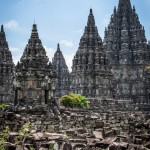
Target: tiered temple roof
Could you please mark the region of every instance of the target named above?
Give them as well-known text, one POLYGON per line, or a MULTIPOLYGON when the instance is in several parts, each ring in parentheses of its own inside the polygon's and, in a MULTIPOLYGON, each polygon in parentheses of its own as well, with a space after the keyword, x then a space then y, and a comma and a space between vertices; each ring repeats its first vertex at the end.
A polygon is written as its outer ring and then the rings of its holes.
POLYGON ((60 97, 69 93, 70 89, 70 76, 68 68, 66 64, 66 62, 61 50, 60 49, 59 43, 57 46, 57 49, 55 53, 53 58, 52 63, 53 66, 56 71, 57 75, 56 86, 56 97, 60 97))
POLYGON ((140 23, 135 7, 132 8, 130 1, 131 0, 119 0, 119 4, 117 10, 116 7, 115 7, 108 26, 105 31, 104 44, 104 48, 107 53, 107 56, 110 60, 110 66, 115 78, 114 83, 114 87, 116 90, 116 99, 131 99, 135 101, 133 102, 140 103, 144 103, 146 98, 145 88, 144 73, 144 68, 147 63, 148 63, 149 59, 149 55, 146 37, 145 36, 145 32, 144 28, 140 23))
POLYGON ((36 109, 36 106, 40 111, 40 107, 44 107, 53 102, 54 99, 55 83, 56 74, 53 68, 51 63, 46 55, 46 52, 38 35, 37 28, 36 24, 34 24, 32 30, 31 36, 26 46, 23 54, 21 58, 16 67, 15 84, 15 102, 17 105, 24 106, 28 109, 28 107, 36 109))
POLYGON ((10 52, 7 41, 6 42, 6 38, 3 25, 1 25, 0 36, 0 103, 8 103, 13 102, 13 90, 12 86, 13 74, 14 65, 11 52, 10 52))
POLYGON ((107 63, 108 65, 108 60, 103 49, 102 39, 99 35, 97 27, 95 24, 95 21, 92 9, 90 9, 90 13, 88 17, 87 27, 86 25, 85 28, 84 33, 80 40, 79 47, 74 57, 71 76, 72 76, 72 83, 71 87, 73 92, 89 97, 111 97, 110 80, 111 73, 110 72, 107 63))

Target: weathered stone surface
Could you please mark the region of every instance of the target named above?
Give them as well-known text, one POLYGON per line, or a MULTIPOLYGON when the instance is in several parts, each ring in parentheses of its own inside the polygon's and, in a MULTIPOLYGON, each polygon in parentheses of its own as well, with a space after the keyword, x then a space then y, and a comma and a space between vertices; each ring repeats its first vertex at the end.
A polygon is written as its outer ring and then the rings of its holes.
POLYGON ((9 126, 11 130, 9 134, 9 142, 14 143, 15 137, 19 135, 18 132, 24 123, 30 122, 32 127, 27 131, 31 132, 31 136, 28 137, 25 144, 38 147, 38 149, 42 147, 45 148, 50 148, 46 146, 50 145, 52 146, 57 145, 58 149, 62 148, 66 143, 70 145, 69 147, 76 148, 84 148, 90 150, 90 148, 96 148, 107 149, 105 148, 114 149, 148 149, 150 145, 149 142, 150 138, 150 134, 148 134, 149 128, 149 112, 143 112, 135 111, 137 112, 129 111, 123 111, 125 112, 117 111, 106 111, 89 110, 91 111, 86 110, 82 110, 76 109, 78 110, 67 110, 60 114, 61 120, 56 116, 52 118, 47 119, 47 115, 36 115, 24 114, 19 115, 19 117, 12 112, 3 112, 4 114, 0 119, 0 123, 2 119, 3 123, 0 126, 2 130, 7 126, 9 126), (93 121, 97 122, 102 119, 103 125, 97 127, 93 121), (66 115, 69 115, 68 119, 66 121, 66 115), (92 118, 95 120, 86 121, 92 118), (8 120, 13 118, 13 121, 8 120), (124 121, 128 119, 128 122, 124 121), (119 122, 114 120, 119 120, 119 122), (72 117, 74 117, 72 121, 72 117), (128 128, 125 127, 128 126, 128 128))
POLYGON ((105 52, 103 48, 102 40, 98 34, 98 30, 95 24, 95 21, 92 10, 91 8, 88 18, 87 26, 85 28, 84 33, 80 40, 79 47, 74 57, 73 62, 71 76, 71 91, 88 97, 97 97, 110 98, 112 97, 111 80, 112 75, 110 71, 109 70, 108 64, 108 60, 105 54, 105 52))
POLYGON ((142 104, 146 103, 148 104, 149 103, 148 90, 146 92, 145 75, 144 69, 147 64, 149 64, 149 51, 146 38, 145 36, 145 32, 144 28, 140 23, 135 7, 132 8, 131 5, 130 0, 120 0, 119 3, 118 8, 114 7, 114 12, 111 16, 110 22, 108 26, 105 30, 105 35, 103 45, 108 57, 110 61, 110 64, 111 70, 114 76, 114 81, 112 82, 113 86, 114 92, 113 96, 115 99, 132 100, 136 103, 140 103, 142 104))
POLYGON ((1 25, 0 36, 0 103, 12 103, 14 100, 13 85, 12 80, 13 82, 13 78, 14 64, 12 59, 12 55, 9 49, 4 30, 3 25, 1 25))
POLYGON ((57 75, 56 86, 56 91, 55 95, 56 97, 60 97, 69 93, 70 91, 70 76, 68 68, 66 64, 65 59, 60 48, 59 44, 58 43, 57 49, 52 60, 52 64, 55 70, 57 75))
MULTIPOLYGON (((9 110, 0 112, 0 133, 8 126, 11 130, 8 135, 6 146, 10 150, 22 148, 15 144, 15 138, 20 134, 20 130, 25 123, 30 123, 30 127, 26 130, 32 134, 26 137, 24 144, 24 149, 29 149, 31 145, 37 150, 41 149, 70 150, 81 149, 94 150, 98 149, 123 150, 146 150, 150 149, 150 124, 149 99, 144 99, 149 95, 150 71, 142 67, 147 64, 149 57, 146 51, 150 48, 150 44, 147 45, 143 26, 141 26, 134 8, 131 8, 130 0, 120 0, 118 10, 114 9, 114 13, 111 18, 111 22, 105 32, 105 37, 104 44, 99 36, 92 11, 90 13, 85 31, 81 39, 79 47, 73 61, 73 71, 71 72, 73 83, 72 91, 92 98, 89 99, 90 105, 89 109, 68 109, 64 108, 59 110, 57 107, 47 107, 54 105, 54 100, 55 82, 55 73, 51 63, 47 65, 48 61, 46 53, 38 36, 36 25, 33 25, 32 33, 23 55, 16 67, 15 83, 14 81, 16 101, 17 115, 9 110), (111 82, 112 76, 109 68, 111 64, 111 70, 114 76, 114 82, 111 82), (144 87, 147 91, 142 91, 144 87), (111 99, 111 97, 115 98, 118 100, 111 99), (107 52, 105 55, 105 49, 107 52), (27 113, 29 110, 30 114, 27 113)), ((63 57, 58 46, 56 54, 56 66, 59 58, 64 62, 63 57)), ((3 25, 0 34, 4 36, 3 25)), ((7 43, 3 41, 5 46, 7 43)))
POLYGON ((54 105, 54 100, 55 82, 56 74, 52 67, 52 65, 47 56, 46 57, 46 52, 38 35, 36 23, 35 25, 34 23, 32 31, 31 36, 26 47, 22 56, 15 69, 16 69, 14 82, 15 96, 15 105, 17 105, 17 109, 21 111, 32 111, 37 112, 48 111, 47 106, 50 105, 54 105))

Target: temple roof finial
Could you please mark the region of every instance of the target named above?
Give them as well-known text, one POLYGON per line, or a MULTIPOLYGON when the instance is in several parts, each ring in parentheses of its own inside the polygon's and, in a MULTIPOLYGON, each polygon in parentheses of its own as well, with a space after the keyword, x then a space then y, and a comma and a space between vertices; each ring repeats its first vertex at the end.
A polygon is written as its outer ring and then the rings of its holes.
POLYGON ((6 39, 6 38, 3 25, 1 25, 0 36, 1 41, 0 42, 4 42, 6 45, 7 47, 8 45, 6 39))
POLYGON ((90 14, 93 14, 93 12, 91 8, 90 10, 90 14))
POLYGON ((34 22, 32 30, 37 31, 37 26, 34 22))
POLYGON ((1 27, 1 32, 4 32, 4 28, 2 24, 1 27))
POLYGON ((116 14, 116 5, 114 8, 114 14, 116 14))
POLYGON ((60 49, 60 46, 58 42, 57 47, 57 49, 60 49))
POLYGON ((95 21, 92 9, 90 9, 90 13, 88 17, 88 21, 87 26, 95 26, 95 21))
POLYGON ((135 13, 136 10, 134 4, 133 6, 133 10, 135 13))
POLYGON ((60 51, 60 44, 58 42, 57 47, 57 51, 60 51))
POLYGON ((127 5, 131 6, 131 4, 130 0, 119 0, 119 6, 121 6, 121 7, 125 5, 127 5))
POLYGON ((39 38, 38 34, 37 30, 38 32, 37 28, 37 25, 35 24, 33 24, 31 36, 31 38, 39 38))

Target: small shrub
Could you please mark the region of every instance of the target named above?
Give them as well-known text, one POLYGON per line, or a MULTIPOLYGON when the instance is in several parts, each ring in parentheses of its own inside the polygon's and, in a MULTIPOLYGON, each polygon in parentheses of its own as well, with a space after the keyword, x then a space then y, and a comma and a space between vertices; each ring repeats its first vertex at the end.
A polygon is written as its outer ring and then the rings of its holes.
POLYGON ((82 95, 70 93, 69 95, 62 96, 60 99, 61 103, 66 107, 71 108, 88 108, 89 106, 87 99, 85 96, 80 96, 82 95))
POLYGON ((0 109, 3 108, 9 107, 9 104, 0 104, 0 109))

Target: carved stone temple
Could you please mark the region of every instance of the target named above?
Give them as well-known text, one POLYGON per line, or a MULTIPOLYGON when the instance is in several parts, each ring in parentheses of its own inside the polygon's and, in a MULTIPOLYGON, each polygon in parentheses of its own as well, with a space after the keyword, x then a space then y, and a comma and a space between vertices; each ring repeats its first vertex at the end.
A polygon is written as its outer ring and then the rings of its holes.
POLYGON ((56 90, 55 95, 56 97, 60 97, 69 93, 70 91, 70 76, 68 68, 66 64, 66 62, 61 50, 60 49, 59 43, 57 46, 57 49, 52 60, 52 64, 54 69, 55 69, 57 75, 56 84, 56 90))
POLYGON ((8 103, 13 102, 13 85, 12 87, 13 74, 14 64, 12 59, 12 55, 9 49, 8 44, 6 40, 6 38, 3 25, 1 25, 0 38, 0 103, 8 103))
POLYGON ((31 36, 26 46, 23 54, 20 60, 16 66, 15 78, 14 82, 15 96, 15 104, 21 106, 26 107, 26 109, 37 109, 35 108, 41 109, 45 109, 48 105, 53 103, 54 98, 55 86, 55 82, 56 74, 52 67, 52 65, 47 56, 46 57, 46 52, 42 45, 42 43, 39 37, 36 24, 34 24, 32 30, 31 36))
POLYGON ((87 25, 85 28, 84 33, 80 40, 79 47, 74 57, 73 62, 71 76, 71 91, 88 97, 91 98, 97 97, 106 98, 111 98, 112 96, 111 81, 112 75, 109 69, 108 62, 109 62, 104 52, 102 40, 98 33, 98 30, 95 24, 95 20, 93 14, 92 9, 90 9, 90 13, 88 17, 88 20, 87 25))
POLYGON ((115 6, 113 14, 111 17, 110 23, 106 29, 105 28, 104 46, 106 53, 107 51, 107 56, 110 60, 110 62, 111 70, 114 76, 114 80, 113 84, 116 91, 115 98, 118 99, 131 99, 136 103, 148 103, 148 99, 147 95, 145 88, 146 88, 145 81, 145 75, 144 71, 145 67, 149 62, 150 58, 150 50, 148 47, 147 41, 145 36, 145 32, 144 28, 140 23, 135 7, 133 5, 133 9, 131 6, 130 0, 119 0, 119 4, 117 10, 115 6))
POLYGON ((51 64, 46 54, 46 52, 38 35, 36 23, 33 26, 31 36, 20 60, 14 69, 14 67, 12 56, 7 43, 4 30, 2 24, 0 34, 0 103, 6 103, 14 101, 16 106, 22 106, 26 108, 33 109, 39 106, 46 108, 49 105, 53 105, 55 97, 59 97, 69 93, 70 92, 83 95, 91 99, 98 100, 117 100, 123 102, 134 102, 135 106, 144 105, 150 107, 150 42, 147 42, 144 28, 140 23, 138 15, 134 6, 132 8, 130 0, 118 0, 119 2, 118 7, 115 7, 111 16, 109 25, 105 29, 104 39, 103 42, 99 35, 92 10, 90 8, 87 24, 85 27, 84 32, 80 40, 78 50, 77 50, 72 62, 72 72, 69 74, 68 68, 65 61, 63 54, 58 45, 51 64))

